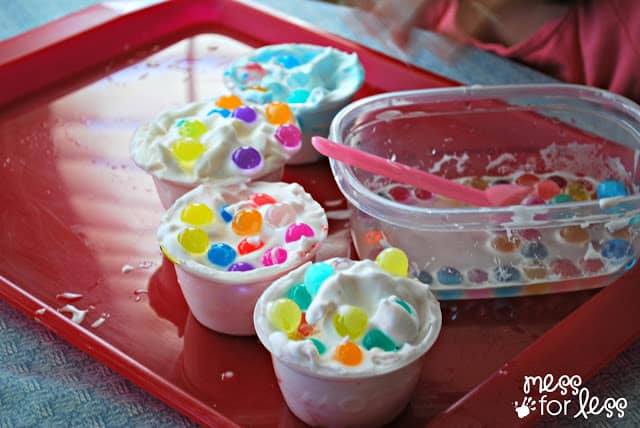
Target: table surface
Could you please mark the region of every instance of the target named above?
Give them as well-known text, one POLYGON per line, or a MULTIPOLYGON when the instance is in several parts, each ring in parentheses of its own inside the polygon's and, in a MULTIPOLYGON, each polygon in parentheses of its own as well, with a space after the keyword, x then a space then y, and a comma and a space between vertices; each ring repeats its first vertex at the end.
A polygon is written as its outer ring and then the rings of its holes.
MULTIPOLYGON (((0 300, 0 427, 45 426, 114 427, 123 426, 186 427, 195 426, 192 422, 122 377, 60 339, 54 334, 0 300)), ((438 35, 419 31, 403 59, 466 84, 488 84, 541 82, 552 81, 548 77, 498 57, 470 48, 454 48, 438 35)), ((589 418, 589 426, 640 426, 640 341, 629 348, 586 384, 593 395, 601 397, 626 397, 629 403, 624 419, 589 418)), ((97 2, 92 0, 0 0, 0 41, 97 2)), ((313 22, 317 26, 395 56, 399 54, 380 44, 377 40, 363 37, 346 28, 343 21, 334 19, 335 13, 346 13, 346 9, 309 0, 263 0, 262 3, 313 22)), ((540 426, 576 426, 575 421, 570 418, 545 418, 540 426)))

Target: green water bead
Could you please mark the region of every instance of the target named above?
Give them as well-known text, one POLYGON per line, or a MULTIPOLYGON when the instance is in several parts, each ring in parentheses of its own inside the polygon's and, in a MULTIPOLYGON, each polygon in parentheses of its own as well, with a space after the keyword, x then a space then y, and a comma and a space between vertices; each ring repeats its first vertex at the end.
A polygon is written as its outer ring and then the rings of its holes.
POLYGON ((378 329, 371 329, 365 336, 362 341, 362 345, 365 349, 370 350, 374 348, 379 348, 387 352, 393 352, 398 350, 398 347, 396 345, 385 333, 378 329))
POLYGON ((308 339, 313 343, 317 350, 320 355, 323 355, 326 351, 326 347, 322 342, 317 339, 313 338, 308 339))
POLYGON ((339 335, 343 337, 349 336, 353 341, 363 335, 367 328, 368 324, 368 314, 361 308, 354 306, 345 307, 341 308, 333 317, 333 324, 334 328, 339 335))
POLYGON ((290 288, 287 293, 286 297, 294 301, 302 311, 306 311, 312 300, 312 298, 304 284, 300 283, 290 288))
POLYGON ((396 300, 395 298, 395 303, 396 303, 404 308, 409 314, 413 314, 414 311, 413 310, 410 304, 405 301, 401 299, 397 298, 396 300))
POLYGON ((571 202, 573 201, 573 199, 570 195, 566 194, 559 194, 550 199, 550 203, 553 204, 571 202))
POLYGON ((191 138, 196 139, 208 131, 207 126, 202 122, 198 120, 185 120, 180 122, 179 127, 179 135, 183 137, 191 138))

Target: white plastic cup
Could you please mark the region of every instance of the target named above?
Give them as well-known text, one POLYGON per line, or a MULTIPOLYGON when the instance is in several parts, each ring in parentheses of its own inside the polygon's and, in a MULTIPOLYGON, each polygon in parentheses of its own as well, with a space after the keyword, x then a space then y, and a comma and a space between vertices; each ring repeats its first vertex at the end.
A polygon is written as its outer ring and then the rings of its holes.
MULTIPOLYGON (((162 205, 165 210, 169 208, 178 198, 202 183, 198 182, 191 184, 185 184, 163 179, 153 176, 153 179, 156 190, 162 205)), ((276 182, 281 181, 284 171, 284 166, 261 177, 252 178, 253 181, 261 181, 276 182)))
POLYGON ((215 281, 209 278, 202 277, 192 271, 187 270, 181 265, 176 265, 177 280, 193 316, 203 325, 215 331, 226 334, 243 336, 256 334, 253 321, 253 313, 256 302, 263 291, 274 281, 281 276, 311 260, 315 254, 315 248, 307 257, 288 269, 266 278, 251 282, 244 282, 230 279, 226 281, 215 281))

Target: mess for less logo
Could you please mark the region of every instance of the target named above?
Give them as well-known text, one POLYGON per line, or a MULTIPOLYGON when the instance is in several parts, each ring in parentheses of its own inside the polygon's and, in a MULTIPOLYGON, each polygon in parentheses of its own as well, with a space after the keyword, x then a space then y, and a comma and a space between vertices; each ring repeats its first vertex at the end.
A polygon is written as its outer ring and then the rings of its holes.
POLYGON ((585 419, 592 415, 598 415, 602 414, 608 418, 624 418, 624 411, 628 405, 627 398, 602 398, 592 395, 587 387, 582 386, 582 378, 578 375, 561 375, 556 379, 551 373, 543 376, 525 376, 523 386, 524 397, 521 402, 516 401, 513 403, 516 414, 521 419, 525 418, 535 412, 539 412, 541 416, 567 416, 571 415, 575 418, 581 417, 585 419), (547 395, 557 391, 564 398, 560 400, 550 399, 547 395), (530 396, 535 395, 537 400, 530 396))

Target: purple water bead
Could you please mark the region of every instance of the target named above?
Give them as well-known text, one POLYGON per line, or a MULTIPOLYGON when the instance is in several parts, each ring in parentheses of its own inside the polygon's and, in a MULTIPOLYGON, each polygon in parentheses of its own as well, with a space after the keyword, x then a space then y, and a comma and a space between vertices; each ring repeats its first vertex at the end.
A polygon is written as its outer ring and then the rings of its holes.
POLYGON ((263 164, 263 158, 259 151, 252 147, 248 146, 244 146, 235 149, 231 156, 233 163, 245 174, 251 174, 262 168, 263 164))
POLYGON ((245 262, 236 262, 231 265, 227 270, 231 272, 242 272, 249 271, 255 269, 255 267, 249 263, 245 262))
POLYGON ((246 123, 253 123, 257 119, 257 115, 254 109, 248 106, 241 106, 233 110, 232 117, 236 118, 246 123))
POLYGON ((308 224, 304 223, 295 223, 288 227, 285 234, 285 242, 289 243, 294 242, 300 240, 303 236, 311 238, 315 235, 313 230, 308 224))
POLYGON ((289 150, 297 150, 301 145, 301 139, 302 135, 300 130, 296 125, 286 124, 278 127, 275 133, 275 137, 278 142, 285 148, 289 150))
POLYGON ((467 275, 469 282, 476 284, 480 284, 486 282, 488 279, 488 273, 485 271, 481 269, 477 268, 472 268, 474 269, 469 270, 467 274, 467 275))

